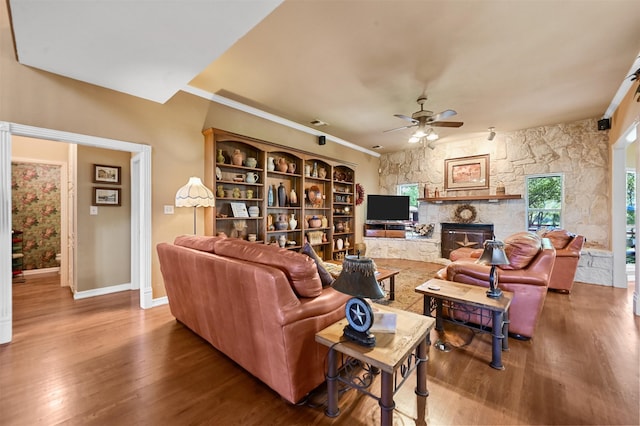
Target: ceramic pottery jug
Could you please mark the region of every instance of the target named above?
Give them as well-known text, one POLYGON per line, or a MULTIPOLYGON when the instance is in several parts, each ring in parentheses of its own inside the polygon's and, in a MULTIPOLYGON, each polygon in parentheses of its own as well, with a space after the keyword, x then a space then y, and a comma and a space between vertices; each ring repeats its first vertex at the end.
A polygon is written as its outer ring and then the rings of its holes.
POLYGON ((248 183, 254 183, 258 181, 259 177, 260 176, 256 173, 252 172, 247 172, 245 175, 245 181, 248 183))
POLYGON ((268 157, 267 162, 267 170, 270 171, 274 171, 275 169, 275 165, 274 158, 272 157, 268 157))
POLYGON ((326 177, 327 173, 325 168, 324 167, 320 167, 318 171, 318 177, 324 179, 326 177))
POLYGON ((278 171, 282 172, 286 172, 288 169, 288 165, 286 159, 281 157, 278 161, 278 171))
POLYGON ((296 164, 294 163, 289 163, 288 166, 288 172, 291 173, 295 173, 296 168, 296 164))
POLYGON ((309 177, 311 174, 311 165, 309 164, 305 164, 304 168, 305 176, 309 177))
POLYGON ((233 165, 240 166, 241 166, 243 161, 242 158, 242 154, 240 150, 239 149, 235 149, 233 153, 232 158, 233 165))
POLYGON ((294 206, 298 204, 297 194, 295 191, 295 189, 291 189, 289 200, 290 201, 290 205, 294 206))

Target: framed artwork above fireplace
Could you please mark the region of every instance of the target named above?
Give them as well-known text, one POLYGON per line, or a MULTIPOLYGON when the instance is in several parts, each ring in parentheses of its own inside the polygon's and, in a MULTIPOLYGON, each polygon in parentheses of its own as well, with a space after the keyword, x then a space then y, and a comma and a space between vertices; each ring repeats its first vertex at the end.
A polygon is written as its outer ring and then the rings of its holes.
POLYGON ((489 189, 489 154, 480 155, 448 159, 445 160, 444 181, 444 191, 479 189, 489 189))

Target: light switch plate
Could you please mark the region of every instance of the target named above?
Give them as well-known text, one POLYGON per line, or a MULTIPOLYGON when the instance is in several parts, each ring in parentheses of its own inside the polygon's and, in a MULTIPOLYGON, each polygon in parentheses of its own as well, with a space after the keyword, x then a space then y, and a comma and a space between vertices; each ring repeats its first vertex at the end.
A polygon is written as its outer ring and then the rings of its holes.
POLYGON ((164 214, 174 214, 174 206, 172 205, 164 205, 164 214))
POLYGON ((90 206, 90 215, 98 215, 98 207, 96 206, 90 206))

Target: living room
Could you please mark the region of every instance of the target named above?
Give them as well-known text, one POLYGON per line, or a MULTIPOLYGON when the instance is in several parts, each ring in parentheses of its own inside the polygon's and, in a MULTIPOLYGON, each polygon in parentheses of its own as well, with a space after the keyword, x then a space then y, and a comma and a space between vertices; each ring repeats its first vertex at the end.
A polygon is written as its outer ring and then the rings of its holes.
MULTIPOLYGON (((564 224, 568 230, 586 235, 591 249, 613 252, 617 216, 608 214, 615 199, 612 189, 618 152, 612 152, 608 145, 620 139, 638 116, 638 108, 633 95, 634 86, 626 95, 626 110, 616 112, 610 131, 599 131, 596 126, 600 115, 593 115, 570 122, 499 132, 495 140, 488 142, 484 133, 467 140, 440 144, 434 150, 424 147, 403 149, 397 152, 374 155, 330 141, 325 146, 318 146, 317 136, 270 121, 258 116, 181 91, 163 105, 23 65, 16 58, 6 2, 0 18, 0 68, 2 72, 0 118, 7 123, 19 123, 36 127, 146 145, 152 149, 148 217, 150 225, 149 246, 172 241, 178 235, 192 233, 193 213, 191 209, 176 209, 174 215, 164 215, 164 206, 173 205, 176 190, 186 183, 189 176, 205 176, 202 129, 214 127, 296 148, 304 147, 321 155, 357 164, 357 179, 368 193, 394 193, 394 184, 407 183, 435 186, 443 181, 444 160, 479 154, 490 154, 491 192, 501 179, 506 184, 507 194, 523 193, 522 176, 510 167, 514 163, 529 162, 529 153, 519 151, 520 159, 504 147, 525 141, 531 147, 541 140, 550 144, 549 153, 560 151, 556 138, 529 139, 532 134, 562 134, 576 150, 567 157, 572 159, 552 169, 553 162, 542 152, 530 166, 534 169, 523 173, 563 172, 567 178, 567 192, 580 191, 582 197, 567 197, 567 213, 574 216, 564 224), (410 169, 421 168, 423 172, 416 174, 386 173, 399 165, 410 169), (598 164, 589 167, 577 160, 581 154, 598 164)), ((153 300, 162 300, 166 295, 155 249, 149 251, 149 290, 153 300)), ((512 214, 506 214, 507 218, 496 229, 497 236, 503 238, 522 225, 513 223, 512 214)), ((0 310, 4 327, 11 322, 11 306, 4 300, 0 310)), ((486 214, 483 209, 494 204, 478 203, 479 220, 493 220, 494 210, 486 214)), ((424 204, 427 214, 436 206, 442 217, 451 216, 450 207, 424 204)), ((365 213, 361 206, 356 211, 358 226, 356 231, 361 239, 365 213)), ((523 200, 497 204, 499 210, 506 206, 516 208, 522 214, 523 200)), ((197 211, 198 234, 203 229, 204 213, 197 211)), ((79 212, 88 212, 90 204, 78 205, 79 212)), ((10 161, 10 153, 3 151, 5 162, 10 161)), ((595 293, 602 297, 602 288, 596 287, 595 293)), ((633 366, 628 366, 630 372, 637 375, 633 366)))

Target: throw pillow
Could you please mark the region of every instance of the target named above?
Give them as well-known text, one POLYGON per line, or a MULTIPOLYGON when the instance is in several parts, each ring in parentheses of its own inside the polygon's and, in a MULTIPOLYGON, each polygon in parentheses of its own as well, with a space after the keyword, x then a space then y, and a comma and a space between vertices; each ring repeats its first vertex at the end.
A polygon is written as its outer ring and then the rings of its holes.
POLYGON ((305 254, 315 261, 322 284, 323 287, 327 287, 331 285, 334 280, 333 276, 328 272, 324 266, 324 264, 310 244, 307 242, 299 252, 305 254))

